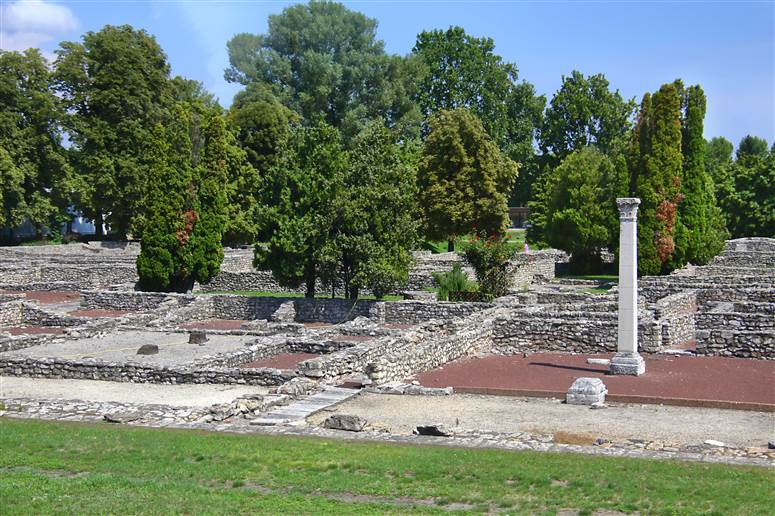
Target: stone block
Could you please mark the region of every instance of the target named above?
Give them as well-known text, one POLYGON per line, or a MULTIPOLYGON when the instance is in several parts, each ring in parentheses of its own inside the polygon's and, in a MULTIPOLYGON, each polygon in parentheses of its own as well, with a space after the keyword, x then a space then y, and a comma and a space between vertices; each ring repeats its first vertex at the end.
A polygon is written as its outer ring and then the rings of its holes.
POLYGON ((614 375, 633 375, 638 376, 645 373, 645 363, 642 357, 636 353, 632 354, 628 353, 617 353, 611 361, 609 372, 614 375))
POLYGON ((592 405, 596 403, 604 403, 607 390, 603 382, 598 378, 581 377, 576 379, 566 394, 566 403, 576 405, 592 405))
POLYGON ((327 418, 323 423, 324 428, 347 431, 356 432, 363 431, 368 421, 358 416, 341 414, 334 414, 327 418))
POLYGON ((191 331, 189 334, 189 344, 202 345, 208 340, 207 335, 204 331, 191 331))
POLYGON ((150 344, 145 344, 140 347, 137 352, 138 355, 153 355, 158 354, 159 350, 158 345, 150 344))

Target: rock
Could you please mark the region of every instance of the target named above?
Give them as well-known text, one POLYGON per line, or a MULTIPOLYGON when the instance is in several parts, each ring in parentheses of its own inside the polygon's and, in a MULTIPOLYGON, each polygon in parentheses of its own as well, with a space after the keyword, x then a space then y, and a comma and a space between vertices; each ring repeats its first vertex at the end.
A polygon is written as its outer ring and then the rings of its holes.
POLYGON ((409 395, 441 396, 444 396, 453 394, 453 387, 436 388, 419 386, 420 385, 409 385, 404 390, 404 394, 409 395))
POLYGON ((284 394, 294 396, 299 396, 306 395, 318 389, 318 383, 315 381, 308 378, 300 377, 296 377, 277 387, 275 392, 278 394, 284 394))
POLYGON ((715 440, 705 440, 704 443, 705 445, 717 447, 726 447, 725 443, 715 440))
POLYGON ((566 394, 566 403, 574 405, 591 405, 597 403, 604 403, 607 390, 601 379, 597 378, 582 377, 576 379, 566 394))
POLYGON ((768 449, 775 449, 775 441, 768 441, 768 449))
POLYGON ((189 344, 199 345, 203 345, 208 340, 207 335, 204 331, 191 331, 189 334, 189 344))
POLYGON ((263 330, 267 328, 268 324, 265 319, 254 319, 256 320, 247 321, 241 325, 241 329, 248 330, 263 330))
POLYGON ((334 414, 327 418, 323 423, 324 428, 347 431, 356 432, 363 431, 368 421, 358 416, 341 414, 334 414))
POLYGON ((159 350, 158 345, 152 344, 145 344, 140 347, 137 352, 138 355, 153 355, 158 354, 159 350))
POLYGON ((594 365, 610 366, 610 359, 589 358, 586 360, 587 364, 594 365))
POLYGON ((112 423, 123 424, 131 422, 137 420, 141 418, 141 414, 134 412, 118 412, 114 413, 103 414, 103 419, 107 422, 112 423))
POLYGON ((604 402, 594 402, 596 403, 592 403, 590 406, 591 409, 604 409, 608 407, 604 402))
POLYGON ((434 436, 447 437, 452 435, 452 432, 445 425, 441 424, 432 424, 434 425, 417 426, 413 433, 416 435, 434 436))

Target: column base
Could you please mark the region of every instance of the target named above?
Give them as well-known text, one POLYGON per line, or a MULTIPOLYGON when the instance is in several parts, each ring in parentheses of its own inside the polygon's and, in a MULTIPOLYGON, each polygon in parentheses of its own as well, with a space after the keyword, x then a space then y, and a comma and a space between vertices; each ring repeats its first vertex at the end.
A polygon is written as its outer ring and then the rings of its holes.
POLYGON ((617 353, 610 362, 609 373, 613 375, 633 375, 638 376, 645 373, 645 362, 642 357, 637 353, 617 353))

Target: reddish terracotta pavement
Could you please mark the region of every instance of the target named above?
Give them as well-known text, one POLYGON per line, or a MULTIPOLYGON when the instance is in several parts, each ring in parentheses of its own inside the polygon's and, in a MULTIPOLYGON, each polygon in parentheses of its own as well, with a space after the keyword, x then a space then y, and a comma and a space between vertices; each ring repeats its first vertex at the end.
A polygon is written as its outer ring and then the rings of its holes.
POLYGON ((0 293, 9 294, 24 294, 27 299, 35 300, 42 304, 56 304, 65 302, 76 301, 81 298, 80 293, 75 291, 19 291, 5 290, 0 293))
POLYGON ((417 375, 421 384, 430 387, 442 387, 451 386, 458 392, 521 396, 564 397, 567 390, 577 377, 600 377, 609 391, 607 399, 612 401, 775 411, 775 361, 714 357, 644 356, 646 363, 646 373, 639 377, 606 375, 607 367, 586 364, 587 357, 611 358, 612 354, 598 355, 546 354, 504 356, 496 355, 453 362, 441 368, 417 375))
POLYGON ((309 359, 316 358, 321 355, 307 353, 284 353, 265 358, 252 362, 244 364, 239 367, 246 368, 253 368, 266 367, 280 369, 294 369, 299 363, 309 359))
POLYGON ((25 326, 21 327, 0 327, 0 332, 7 332, 14 336, 23 335, 46 334, 63 334, 65 329, 66 328, 60 327, 34 326, 25 326))
POLYGON ((242 324, 248 321, 244 320, 216 319, 206 319, 183 324, 182 323, 181 328, 191 329, 212 330, 236 330, 241 329, 242 324))

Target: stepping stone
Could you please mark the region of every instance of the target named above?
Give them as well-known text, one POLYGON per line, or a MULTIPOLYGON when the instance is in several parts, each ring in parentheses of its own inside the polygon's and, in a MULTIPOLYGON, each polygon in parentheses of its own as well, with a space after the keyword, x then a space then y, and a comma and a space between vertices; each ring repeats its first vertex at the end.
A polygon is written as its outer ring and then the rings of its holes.
POLYGON ((342 402, 358 394, 359 390, 335 387, 328 387, 323 391, 296 402, 289 405, 279 407, 265 415, 250 421, 250 425, 266 426, 292 424, 305 420, 309 416, 324 409, 342 402))

